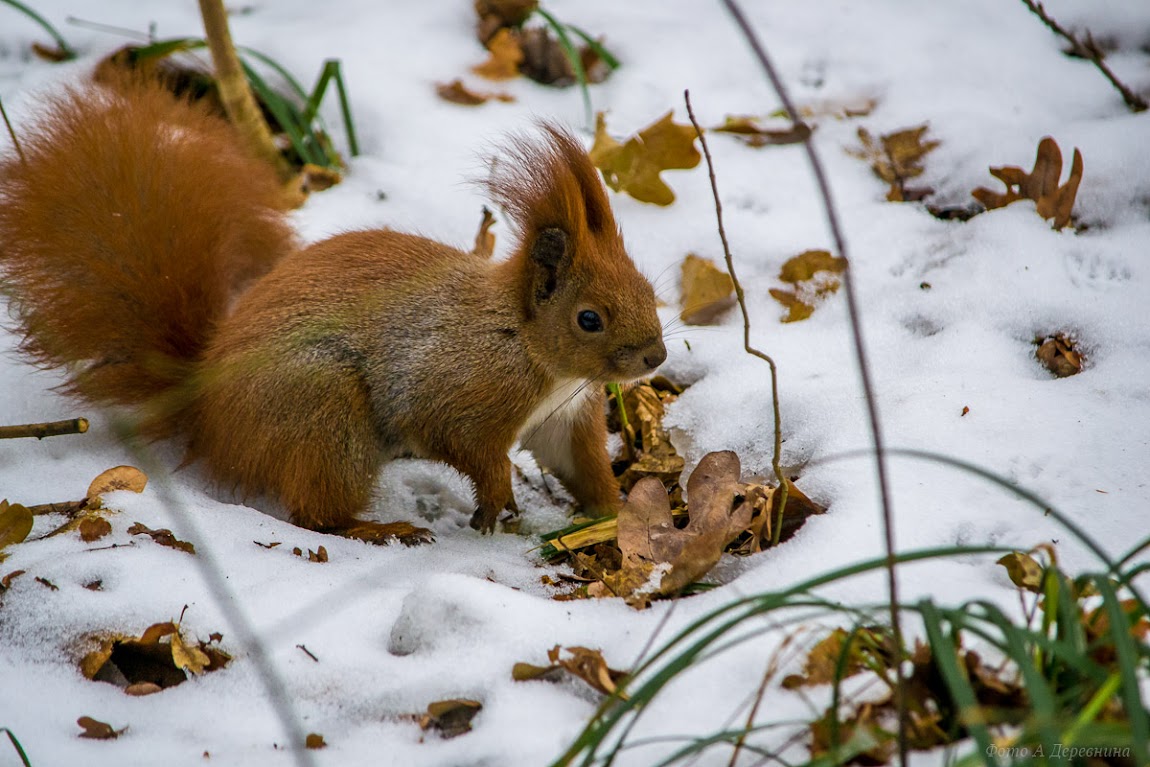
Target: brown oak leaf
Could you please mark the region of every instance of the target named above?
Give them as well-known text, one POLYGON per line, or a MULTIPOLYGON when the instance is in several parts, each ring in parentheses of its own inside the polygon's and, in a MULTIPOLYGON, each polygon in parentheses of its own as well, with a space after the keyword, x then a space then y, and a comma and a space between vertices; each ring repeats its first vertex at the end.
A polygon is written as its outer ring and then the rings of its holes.
POLYGON ((1077 191, 1083 175, 1083 160, 1078 148, 1074 150, 1069 177, 1064 185, 1059 186, 1063 162, 1061 150, 1052 137, 1045 137, 1039 143, 1033 170, 1029 173, 1016 166, 991 167, 988 172, 1006 185, 1006 192, 1000 193, 985 187, 979 187, 971 193, 987 210, 1004 207, 1019 200, 1027 199, 1035 201, 1038 214, 1044 219, 1051 220, 1054 230, 1060 230, 1069 224, 1077 191))

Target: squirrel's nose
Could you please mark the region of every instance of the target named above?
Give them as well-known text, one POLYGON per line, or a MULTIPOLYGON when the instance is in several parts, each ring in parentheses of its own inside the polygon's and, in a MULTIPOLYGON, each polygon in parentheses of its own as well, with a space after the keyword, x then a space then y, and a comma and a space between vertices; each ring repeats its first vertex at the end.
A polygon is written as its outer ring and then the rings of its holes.
POLYGON ((649 344, 643 351, 642 358, 644 363, 650 370, 654 370, 666 360, 667 356, 667 351, 662 339, 656 339, 653 343, 649 344))

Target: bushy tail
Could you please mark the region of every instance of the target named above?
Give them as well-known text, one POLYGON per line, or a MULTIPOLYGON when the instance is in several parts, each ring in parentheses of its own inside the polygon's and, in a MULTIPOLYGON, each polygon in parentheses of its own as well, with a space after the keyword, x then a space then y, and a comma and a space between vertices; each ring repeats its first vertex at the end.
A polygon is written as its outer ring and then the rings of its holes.
POLYGON ((95 403, 141 407, 145 432, 163 437, 176 430, 179 406, 171 403, 188 379, 218 320, 225 314, 235 294, 295 247, 283 213, 287 205, 272 169, 244 154, 228 124, 197 106, 181 101, 155 85, 128 83, 109 90, 92 85, 53 98, 33 125, 18 132, 24 159, 12 152, 0 162, 0 278, 23 336, 22 351, 44 366, 69 368, 67 391, 95 403))

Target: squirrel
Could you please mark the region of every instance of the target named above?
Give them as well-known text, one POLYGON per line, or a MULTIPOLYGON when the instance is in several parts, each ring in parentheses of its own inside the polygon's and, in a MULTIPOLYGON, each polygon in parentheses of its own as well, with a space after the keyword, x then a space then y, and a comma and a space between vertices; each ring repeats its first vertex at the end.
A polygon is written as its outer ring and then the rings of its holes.
POLYGON ((301 248, 286 218, 289 204, 272 168, 246 154, 231 126, 204 106, 173 95, 158 85, 135 81, 69 91, 52 99, 20 140, 22 155, 0 159, 0 268, 25 355, 42 366, 66 368, 65 392, 96 405, 128 409, 142 437, 184 441, 187 462, 200 462, 220 485, 278 499, 297 526, 375 542, 431 540, 430 532, 406 522, 364 522, 380 465, 397 457, 418 457, 445 462, 473 480, 477 505, 469 525, 490 534, 502 509, 514 509, 509 452, 517 442, 555 474, 589 513, 612 514, 622 505, 607 453, 602 384, 631 381, 650 373, 667 358, 653 289, 628 256, 599 176, 581 145, 561 128, 542 122, 538 138, 513 137, 484 186, 513 222, 518 242, 505 260, 387 229, 347 232, 301 248))

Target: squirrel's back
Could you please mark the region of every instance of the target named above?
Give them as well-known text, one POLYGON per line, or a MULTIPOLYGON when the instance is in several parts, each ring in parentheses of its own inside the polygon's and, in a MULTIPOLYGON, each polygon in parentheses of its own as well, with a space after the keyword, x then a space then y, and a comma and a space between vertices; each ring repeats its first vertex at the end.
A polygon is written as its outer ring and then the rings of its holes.
POLYGON ((69 369, 66 390, 94 403, 141 406, 143 431, 158 436, 171 434, 182 407, 179 392, 236 293, 294 249, 293 235, 283 216, 287 201, 272 170, 242 152, 230 126, 203 108, 178 99, 157 85, 129 81, 110 89, 91 85, 53 97, 32 124, 18 133, 22 155, 10 151, 0 163, 0 274, 23 337, 22 350, 42 365, 69 369))

